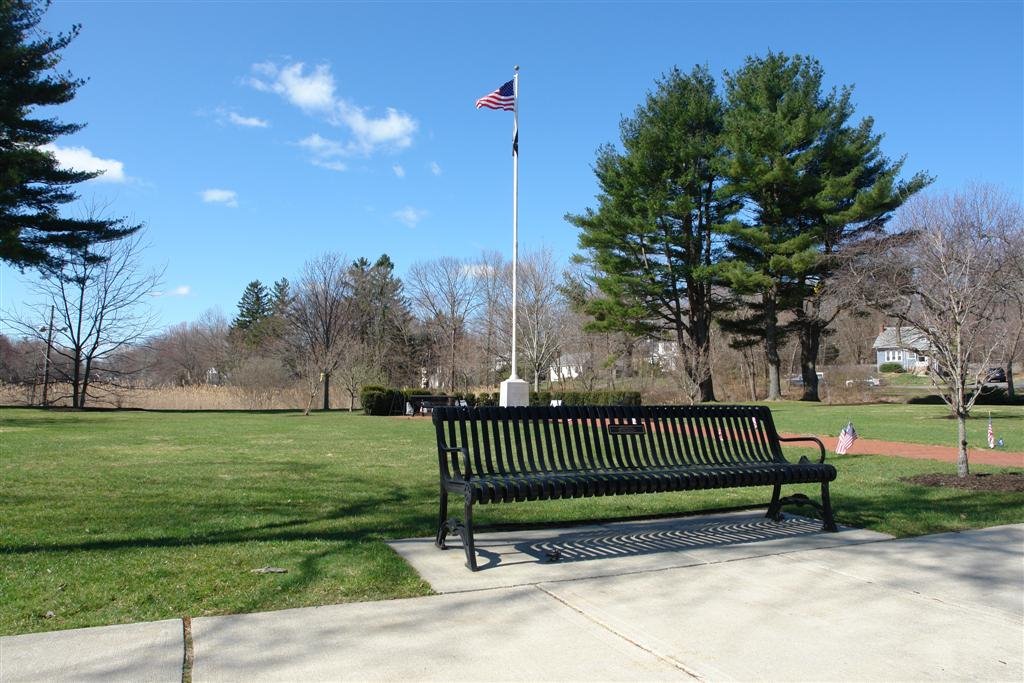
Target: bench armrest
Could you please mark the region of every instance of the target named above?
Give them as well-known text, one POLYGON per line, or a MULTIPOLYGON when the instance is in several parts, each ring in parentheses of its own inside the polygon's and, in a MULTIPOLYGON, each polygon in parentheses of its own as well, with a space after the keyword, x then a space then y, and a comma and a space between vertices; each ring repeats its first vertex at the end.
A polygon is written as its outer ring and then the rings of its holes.
MULTIPOLYGON (((462 463, 463 465, 462 478, 467 481, 471 478, 471 467, 469 454, 467 448, 463 447, 439 447, 443 459, 443 454, 458 452, 462 454, 462 463)), ((445 466, 442 470, 448 470, 445 466)))
POLYGON ((820 451, 820 458, 819 463, 824 463, 826 456, 826 450, 824 445, 821 440, 815 437, 808 436, 804 437, 793 437, 785 438, 780 436, 778 438, 780 442, 787 442, 808 441, 816 443, 820 451))

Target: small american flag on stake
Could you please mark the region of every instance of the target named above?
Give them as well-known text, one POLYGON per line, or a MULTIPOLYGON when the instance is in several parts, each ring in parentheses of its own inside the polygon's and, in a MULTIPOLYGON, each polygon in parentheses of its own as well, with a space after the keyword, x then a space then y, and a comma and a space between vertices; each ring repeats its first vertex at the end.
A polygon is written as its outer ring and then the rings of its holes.
POLYGON ((995 448, 995 440, 992 423, 991 413, 990 411, 989 416, 987 432, 987 438, 988 448, 993 449, 995 448))
POLYGON ((851 420, 841 431, 836 446, 835 453, 838 455, 846 454, 857 438, 858 437, 851 420))
POLYGON ((510 80, 502 85, 500 88, 476 100, 476 109, 485 108, 513 111, 515 106, 515 102, 514 81, 510 80))

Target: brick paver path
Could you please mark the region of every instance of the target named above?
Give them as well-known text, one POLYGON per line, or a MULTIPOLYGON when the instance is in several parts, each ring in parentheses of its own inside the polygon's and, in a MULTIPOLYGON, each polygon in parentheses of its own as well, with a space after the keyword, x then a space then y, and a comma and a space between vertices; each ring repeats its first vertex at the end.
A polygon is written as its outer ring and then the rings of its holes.
MULTIPOLYGON (((919 459, 931 459, 949 462, 956 462, 958 450, 954 447, 895 442, 858 438, 850 450, 850 454, 874 454, 919 459)), ((969 447, 968 455, 970 463, 1003 466, 1024 467, 1024 453, 985 448, 969 447)), ((834 455, 837 437, 819 436, 830 453, 830 457, 843 457, 834 455)), ((781 434, 785 437, 798 436, 794 434, 781 434)))

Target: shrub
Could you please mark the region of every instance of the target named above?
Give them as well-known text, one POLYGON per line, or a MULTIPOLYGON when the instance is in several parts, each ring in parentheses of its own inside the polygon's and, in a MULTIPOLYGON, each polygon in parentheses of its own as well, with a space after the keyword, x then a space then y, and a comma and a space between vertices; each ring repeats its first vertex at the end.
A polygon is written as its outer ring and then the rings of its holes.
POLYGON ((360 393, 360 401, 365 415, 386 415, 401 414, 404 410, 406 399, 405 395, 400 390, 378 387, 364 387, 360 393))
POLYGON ((880 365, 879 371, 883 373, 901 373, 905 372, 905 369, 901 363, 897 362, 887 362, 880 365))
POLYGON ((496 392, 492 393, 488 392, 482 392, 476 395, 476 404, 474 405, 492 407, 497 406, 500 400, 500 393, 496 392))
MULTIPOLYGON (((541 392, 545 397, 544 402, 535 405, 549 405, 551 399, 561 400, 563 405, 641 405, 641 393, 636 391, 593 390, 595 391, 588 391, 541 392)), ((534 405, 532 396, 530 405, 534 405)))

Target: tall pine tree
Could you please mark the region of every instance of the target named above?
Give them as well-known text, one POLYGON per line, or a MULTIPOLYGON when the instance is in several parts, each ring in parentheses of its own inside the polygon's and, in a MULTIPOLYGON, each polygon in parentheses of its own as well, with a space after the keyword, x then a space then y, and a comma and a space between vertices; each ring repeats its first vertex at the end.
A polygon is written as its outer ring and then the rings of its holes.
POLYGON ((637 335, 666 336, 679 344, 681 366, 698 389, 699 400, 709 401, 715 398, 710 368, 710 336, 713 309, 712 266, 717 256, 716 229, 740 207, 723 187, 720 172, 723 161, 723 105, 708 69, 698 66, 685 76, 676 68, 657 82, 657 89, 620 125, 623 153, 608 144, 599 150, 595 170, 600 188, 597 209, 566 218, 580 229, 579 244, 584 253, 580 257, 594 266, 596 285, 602 296, 588 305, 586 311, 595 318, 590 329, 622 331, 637 335))
POLYGON ((51 36, 38 27, 48 4, 29 0, 0 0, 0 258, 19 268, 42 266, 55 270, 66 262, 69 251, 81 252, 90 263, 103 260, 88 250, 89 245, 119 239, 136 231, 142 226, 129 224, 125 219, 69 218, 60 215, 60 207, 79 198, 71 187, 101 174, 60 168, 54 155, 41 148, 60 137, 80 130, 85 124, 64 123, 54 118, 37 118, 32 115, 35 108, 62 104, 72 100, 84 80, 54 70, 61 61, 60 53, 78 34, 80 27, 75 24, 68 33, 51 36))
POLYGON ((267 323, 274 311, 273 302, 267 288, 258 280, 254 280, 247 285, 238 304, 238 313, 231 325, 231 332, 233 336, 249 347, 258 347, 265 339, 267 331, 267 323))
POLYGON ((744 213, 726 229, 730 256, 717 270, 734 291, 745 313, 724 325, 737 334, 761 336, 769 369, 769 399, 781 398, 779 349, 788 331, 799 333, 805 399, 817 400, 816 363, 821 337, 839 309, 825 310, 822 296, 843 246, 883 229, 892 211, 931 180, 922 173, 905 182, 897 180, 903 161, 893 163, 880 153, 880 136, 873 133, 871 118, 850 127, 852 87, 823 91, 823 70, 814 58, 771 53, 762 58, 748 58, 742 68, 726 77, 727 109, 724 134, 730 157, 726 169, 730 188, 744 200, 744 213), (784 327, 779 323, 782 312, 792 312, 793 320, 784 327))

